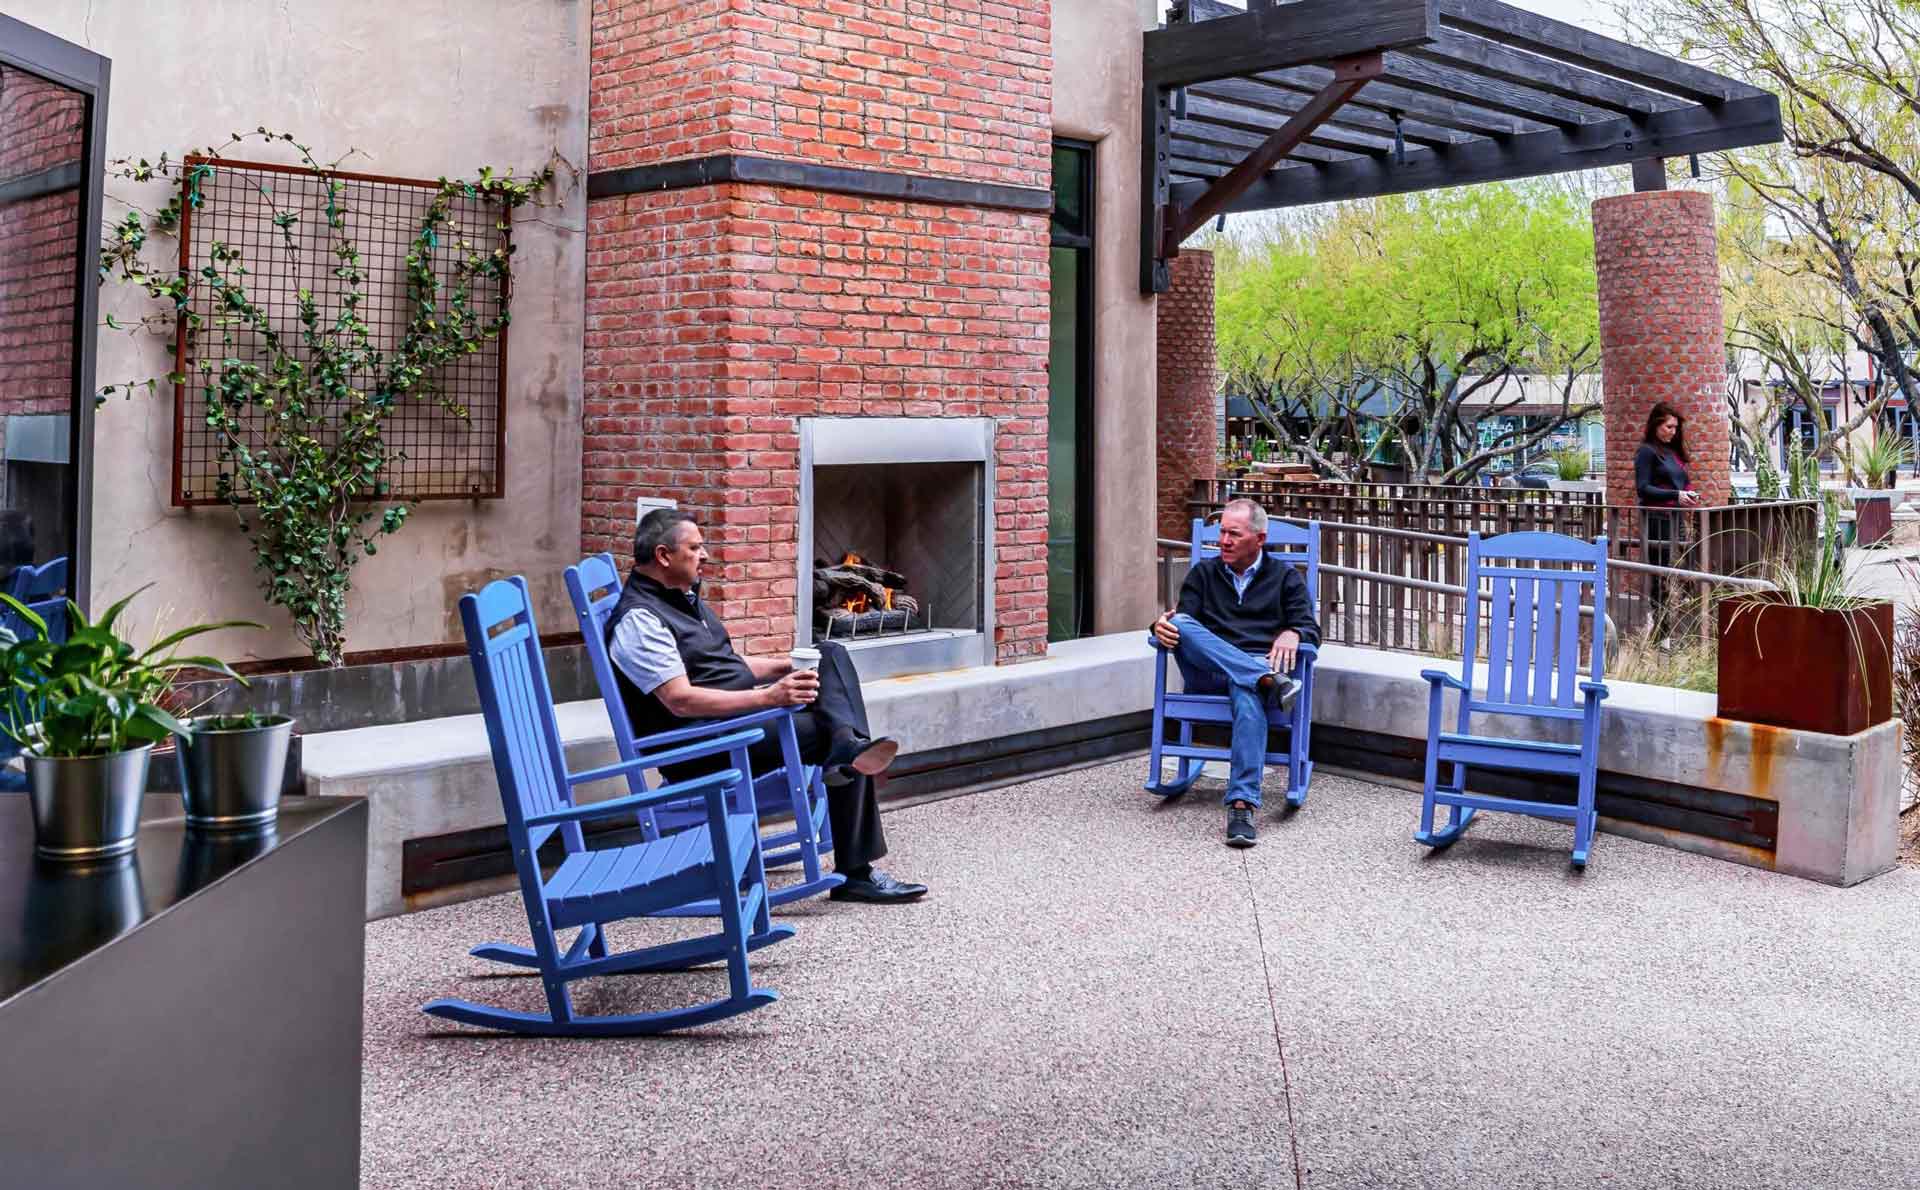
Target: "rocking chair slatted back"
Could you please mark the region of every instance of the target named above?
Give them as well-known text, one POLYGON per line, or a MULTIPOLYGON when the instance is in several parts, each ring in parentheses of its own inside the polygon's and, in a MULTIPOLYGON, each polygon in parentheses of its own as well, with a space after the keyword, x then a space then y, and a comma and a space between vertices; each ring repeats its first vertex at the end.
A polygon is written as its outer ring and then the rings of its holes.
MULTIPOLYGON (((538 897, 541 877, 538 862, 531 857, 559 827, 550 824, 526 828, 525 820, 573 805, 552 700, 525 581, 517 576, 463 597, 460 608, 483 706, 498 710, 485 716, 497 774, 512 833, 526 830, 527 849, 516 849, 516 864, 529 897, 538 897)), ((578 825, 565 824, 563 841, 569 852, 584 849, 578 825)))
MULTIPOLYGON (((584 558, 566 571, 565 580, 586 645, 586 649, 598 688, 603 694, 618 753, 623 758, 636 756, 635 739, 623 707, 619 706, 618 688, 610 655, 605 643, 607 624, 621 596, 623 584, 611 554, 603 553, 584 558)), ((642 774, 632 772, 627 778, 630 792, 636 794, 646 791, 642 774)))
MULTIPOLYGON (((1320 536, 1315 526, 1300 526, 1270 517, 1266 533, 1266 555, 1301 568, 1307 582, 1310 598, 1314 607, 1319 608, 1319 588, 1320 536)), ((1196 565, 1204 559, 1219 556, 1220 525, 1196 517, 1192 523, 1189 566, 1196 565)))
MULTIPOLYGON (((1491 588, 1486 693, 1462 700, 1462 716, 1474 711, 1563 719, 1581 718, 1575 702, 1580 675, 1581 606, 1605 607, 1605 538, 1589 543, 1548 533, 1520 532, 1485 539, 1469 534, 1467 589, 1491 588), (1528 562, 1533 566, 1503 565, 1499 562, 1528 562)), ((1478 616, 1467 616, 1462 680, 1470 683, 1478 645, 1478 616)), ((1604 631, 1592 632, 1588 681, 1601 682, 1604 675, 1604 631)))

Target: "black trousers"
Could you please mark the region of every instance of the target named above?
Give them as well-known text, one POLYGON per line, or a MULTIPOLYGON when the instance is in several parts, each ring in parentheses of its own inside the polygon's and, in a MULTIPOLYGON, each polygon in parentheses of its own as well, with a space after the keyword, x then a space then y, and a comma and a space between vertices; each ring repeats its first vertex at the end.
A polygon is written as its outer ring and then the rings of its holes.
MULTIPOLYGON (((1674 547, 1676 535, 1675 515, 1671 512, 1655 508, 1646 508, 1643 512, 1646 531, 1647 555, 1645 560, 1652 565, 1674 567, 1674 547)), ((1663 636, 1671 631, 1674 610, 1671 606, 1668 579, 1662 575, 1649 575, 1649 628, 1655 636, 1663 636)))
MULTIPOLYGON (((827 757, 835 737, 845 729, 866 738, 871 735, 857 673, 848 652, 836 642, 820 642, 819 694, 814 703, 796 710, 793 717, 802 762, 820 765, 827 757)), ((845 784, 827 786, 828 814, 834 842, 834 868, 844 872, 863 868, 888 853, 872 779, 858 774, 845 784)), ((784 764, 778 736, 771 732, 748 751, 756 773, 768 772, 784 764)), ((678 780, 723 766, 721 761, 674 767, 667 779, 678 780)))

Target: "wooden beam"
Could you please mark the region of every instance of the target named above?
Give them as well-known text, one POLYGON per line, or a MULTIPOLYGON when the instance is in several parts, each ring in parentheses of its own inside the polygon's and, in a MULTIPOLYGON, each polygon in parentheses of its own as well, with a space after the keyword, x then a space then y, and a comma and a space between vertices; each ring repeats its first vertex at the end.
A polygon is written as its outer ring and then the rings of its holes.
MULTIPOLYGON (((1215 139, 1220 143, 1251 149, 1293 115, 1292 111, 1276 114, 1219 102, 1196 94, 1189 94, 1187 121, 1175 119, 1174 136, 1190 135, 1200 139, 1215 139), (1221 135, 1217 138, 1208 136, 1208 128, 1221 135)), ((1392 135, 1332 128, 1329 121, 1311 134, 1303 144, 1350 153, 1384 152, 1394 148, 1392 135)))
POLYGON ((1144 82, 1148 91, 1247 74, 1276 67, 1326 61, 1425 43, 1438 33, 1437 0, 1302 0, 1213 19, 1180 23, 1144 33, 1144 82))
POLYGON ((1645 115, 1679 106, 1682 101, 1648 89, 1554 59, 1514 49, 1448 27, 1432 44, 1407 50, 1408 56, 1470 71, 1479 76, 1521 86, 1623 115, 1645 115))
MULTIPOLYGON (((1699 105, 1654 114, 1640 121, 1624 117, 1569 132, 1544 131, 1498 141, 1480 140, 1442 150, 1409 151, 1404 165, 1387 158, 1359 157, 1330 165, 1276 169, 1250 186, 1223 207, 1228 212, 1263 210, 1493 181, 1499 181, 1626 164, 1648 157, 1689 155, 1777 142, 1782 133, 1778 98, 1763 92, 1714 107, 1699 105)), ((1174 187, 1172 202, 1194 202, 1204 191, 1196 184, 1174 187)))
POLYGON ((1386 54, 1386 71, 1380 81, 1446 100, 1471 103, 1481 108, 1568 129, 1605 120, 1614 114, 1582 103, 1571 102, 1534 87, 1518 86, 1464 69, 1422 60, 1403 53, 1386 54))
POLYGON ((1440 0, 1441 20, 1451 28, 1517 49, 1545 55, 1566 63, 1701 103, 1717 103, 1764 94, 1761 90, 1667 56, 1547 18, 1495 0, 1440 0))
MULTIPOLYGON (((1220 153, 1230 158, 1223 162, 1230 166, 1244 159, 1248 152, 1259 147, 1274 129, 1270 126, 1258 132, 1245 131, 1238 127, 1193 120, 1175 119, 1172 130, 1171 150, 1175 156, 1195 160, 1221 162, 1220 153)), ((1382 152, 1387 150, 1377 147, 1347 147, 1317 143, 1311 139, 1294 148, 1289 157, 1295 160, 1324 162, 1342 160, 1357 153, 1382 152)))
POLYGON ((1664 191, 1667 187, 1665 158, 1661 157, 1639 159, 1632 163, 1632 175, 1635 192, 1664 191))
MULTIPOLYGON (((1377 81, 1340 111, 1343 118, 1361 108, 1385 115, 1393 110, 1428 125, 1454 130, 1470 136, 1508 136, 1547 129, 1550 125, 1432 96, 1377 81)), ((1203 85, 1210 93, 1226 95, 1224 88, 1254 85, 1295 94, 1312 95, 1325 85, 1329 77, 1324 68, 1299 67, 1258 73, 1246 79, 1212 81, 1203 85)), ((1282 102, 1286 108, 1297 108, 1298 100, 1288 99, 1282 102)), ((1232 94, 1235 102, 1244 102, 1242 91, 1232 94)))
MULTIPOLYGON (((1243 109, 1248 118, 1276 116, 1283 120, 1300 107, 1302 96, 1315 94, 1319 87, 1287 87, 1270 83, 1264 75, 1247 79, 1214 81, 1187 89, 1190 109, 1197 97, 1243 109)), ((1342 107, 1322 126, 1368 133, 1391 140, 1395 130, 1394 120, 1378 107, 1371 92, 1377 83, 1342 107)), ((1472 134, 1406 117, 1400 127, 1408 144, 1433 146, 1460 143, 1472 134)))
POLYGON ((1161 253, 1167 204, 1171 192, 1170 167, 1171 112, 1168 91, 1147 86, 1143 92, 1142 115, 1139 256, 1141 293, 1165 293, 1170 287, 1170 271, 1161 253))
MULTIPOLYGON (((1189 202, 1180 203, 1168 216, 1165 237, 1165 254, 1170 256, 1185 239, 1270 170, 1355 93, 1381 74, 1384 64, 1380 53, 1367 53, 1332 63, 1334 80, 1229 172, 1189 202)), ((1326 168, 1339 168, 1337 163, 1326 168)))

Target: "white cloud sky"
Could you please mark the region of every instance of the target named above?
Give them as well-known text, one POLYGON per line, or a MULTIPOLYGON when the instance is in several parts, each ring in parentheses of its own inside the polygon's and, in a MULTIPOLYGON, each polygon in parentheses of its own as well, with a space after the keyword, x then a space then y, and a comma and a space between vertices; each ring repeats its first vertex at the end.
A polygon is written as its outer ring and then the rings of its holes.
POLYGON ((1616 34, 1618 25, 1610 4, 1604 0, 1511 0, 1516 6, 1558 20, 1601 33, 1616 34))

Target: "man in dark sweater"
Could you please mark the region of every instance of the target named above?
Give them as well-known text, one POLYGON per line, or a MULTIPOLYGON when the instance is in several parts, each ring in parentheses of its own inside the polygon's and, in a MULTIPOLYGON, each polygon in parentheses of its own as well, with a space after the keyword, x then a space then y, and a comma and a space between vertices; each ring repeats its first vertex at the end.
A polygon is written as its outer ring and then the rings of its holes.
POLYGON ((1224 801, 1228 807, 1227 844, 1248 848, 1257 841, 1254 813, 1261 805, 1270 706, 1289 707, 1301 684, 1292 676, 1301 643, 1319 645, 1319 631, 1306 581, 1296 566, 1265 557, 1267 514, 1257 503, 1242 498, 1225 505, 1220 524, 1220 556, 1204 560, 1188 571, 1177 606, 1156 619, 1150 631, 1155 644, 1173 651, 1188 693, 1229 695, 1233 709, 1230 778, 1224 801))
MULTIPOLYGON (((848 880, 829 895, 834 899, 897 904, 926 894, 926 886, 901 882, 872 866, 887 850, 871 778, 889 766, 898 748, 891 739, 871 739, 858 676, 845 649, 832 641, 820 644, 820 670, 794 670, 790 657, 742 658, 733 648, 726 628, 699 595, 700 571, 707 557, 699 529, 685 511, 658 508, 643 517, 635 537, 635 564, 608 625, 608 646, 621 696, 636 735, 651 735, 702 720, 727 718, 770 708, 792 707, 802 761, 824 766, 836 869, 848 880)), ((766 772, 782 764, 779 741, 771 732, 748 752, 756 772, 766 772)), ((670 781, 700 772, 698 763, 667 772, 670 781)))

